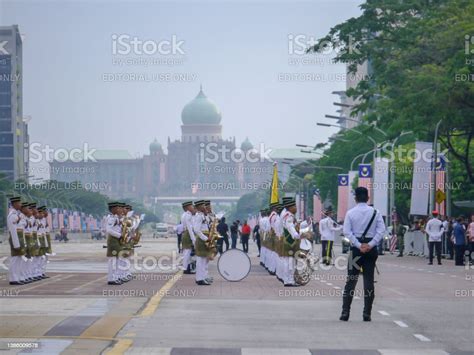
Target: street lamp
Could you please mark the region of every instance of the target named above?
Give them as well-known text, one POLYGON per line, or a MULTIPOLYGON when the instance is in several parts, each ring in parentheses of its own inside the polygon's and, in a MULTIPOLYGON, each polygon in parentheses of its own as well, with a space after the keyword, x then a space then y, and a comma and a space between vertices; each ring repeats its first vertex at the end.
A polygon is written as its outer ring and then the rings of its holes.
POLYGON ((374 125, 369 124, 363 121, 358 120, 343 116, 338 116, 330 115, 326 114, 325 117, 327 118, 341 120, 348 120, 359 124, 362 125, 374 128, 376 130, 382 134, 386 137, 388 137, 388 135, 382 130, 374 125))

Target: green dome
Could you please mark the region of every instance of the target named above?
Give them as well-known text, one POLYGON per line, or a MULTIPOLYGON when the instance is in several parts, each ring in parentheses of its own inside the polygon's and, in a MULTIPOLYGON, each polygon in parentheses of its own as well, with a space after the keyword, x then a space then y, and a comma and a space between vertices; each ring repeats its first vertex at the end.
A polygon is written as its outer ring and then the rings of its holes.
POLYGON ((219 110, 215 104, 207 98, 203 92, 201 87, 200 91, 194 100, 190 102, 183 108, 181 116, 183 124, 194 125, 216 125, 220 123, 221 119, 221 114, 219 110))
POLYGON ((241 147, 242 150, 246 151, 254 148, 253 147, 253 146, 251 142, 249 140, 247 136, 246 139, 242 142, 241 147))
POLYGON ((155 152, 163 150, 161 144, 157 141, 156 137, 152 143, 150 143, 149 148, 150 152, 155 152))

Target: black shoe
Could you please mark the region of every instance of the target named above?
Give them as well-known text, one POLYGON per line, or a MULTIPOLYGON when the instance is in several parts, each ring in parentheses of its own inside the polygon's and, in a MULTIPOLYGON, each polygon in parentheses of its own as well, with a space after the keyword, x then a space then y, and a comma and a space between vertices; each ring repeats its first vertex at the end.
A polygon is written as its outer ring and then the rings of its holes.
POLYGON ((38 277, 33 277, 34 282, 35 281, 38 281, 42 279, 40 276, 36 276, 38 277))
POLYGON ((371 315, 366 313, 363 313, 363 321, 366 322, 370 322, 371 320, 371 315))
POLYGON ((442 265, 442 263, 440 262, 438 262, 438 265, 442 265))
POLYGON ((115 280, 117 281, 110 281, 109 280, 108 285, 120 285, 123 283, 119 280, 115 280))
POLYGON ((44 274, 43 273, 42 278, 45 279, 50 278, 50 277, 44 274))
POLYGON ((342 311, 341 315, 339 319, 339 320, 344 321, 348 321, 349 319, 349 315, 350 315, 349 311, 342 311))
POLYGON ((296 287, 299 285, 293 284, 284 284, 284 287, 296 287))
POLYGON ((197 281, 196 284, 199 285, 210 285, 210 283, 209 283, 205 280, 200 280, 202 281, 197 281))
POLYGON ((8 283, 11 285, 24 285, 24 283, 20 281, 13 281, 8 283))
POLYGON ((403 257, 403 254, 399 254, 399 255, 396 256, 398 257, 403 257))
POLYGON ((428 265, 433 265, 433 262, 429 262, 428 265))

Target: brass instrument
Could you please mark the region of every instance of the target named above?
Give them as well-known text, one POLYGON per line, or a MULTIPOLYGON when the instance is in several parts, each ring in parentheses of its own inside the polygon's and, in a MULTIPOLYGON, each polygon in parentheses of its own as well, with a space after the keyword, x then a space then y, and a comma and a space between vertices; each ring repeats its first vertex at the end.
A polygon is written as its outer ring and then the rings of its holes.
POLYGON ((217 231, 217 225, 219 221, 219 217, 218 219, 217 216, 211 216, 212 221, 209 230, 209 234, 208 239, 205 243, 208 250, 208 258, 209 260, 213 260, 217 254, 217 241, 220 237, 217 231))
POLYGON ((143 213, 140 217, 136 216, 135 215, 135 220, 136 224, 134 224, 135 234, 131 239, 133 247, 134 246, 136 246, 140 241, 140 239, 142 234, 140 230, 139 229, 141 223, 145 216, 143 213))
POLYGON ((128 235, 131 227, 132 227, 133 223, 132 219, 130 217, 126 216, 127 217, 124 217, 121 223, 122 225, 122 229, 121 233, 120 242, 121 245, 125 245, 127 242, 128 235))

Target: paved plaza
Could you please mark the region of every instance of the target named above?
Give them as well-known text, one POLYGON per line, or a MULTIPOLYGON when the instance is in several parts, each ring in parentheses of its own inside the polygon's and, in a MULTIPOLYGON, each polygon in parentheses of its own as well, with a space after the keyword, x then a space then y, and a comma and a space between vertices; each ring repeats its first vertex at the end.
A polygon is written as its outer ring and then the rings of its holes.
MULTIPOLYGON (((227 282, 219 275, 215 261, 210 264, 210 272, 215 281, 212 286, 196 286, 192 275, 183 275, 177 266, 179 259, 175 251, 175 240, 145 241, 138 252, 135 277, 131 282, 118 286, 106 286, 106 262, 101 242, 55 244, 56 253, 48 266, 50 279, 15 287, 7 284, 6 271, 2 270, 0 284, 1 304, 0 352, 5 353, 80 354, 100 353, 121 354, 401 354, 472 354, 474 350, 473 333, 474 326, 473 271, 455 266, 451 260, 444 260, 442 265, 428 265, 425 258, 408 256, 399 258, 389 254, 379 257, 375 300, 372 322, 362 322, 363 299, 355 297, 349 323, 338 321, 345 273, 344 267, 317 268, 309 285, 296 288, 285 288, 259 264, 256 247, 252 242, 250 253, 252 268, 248 277, 240 282, 227 282), (160 266, 153 265, 157 259, 160 266)), ((336 264, 344 265, 346 256, 342 254, 340 246, 336 246, 336 264)), ((6 255, 7 245, 0 244, 2 255, 6 255)), ((315 254, 321 249, 316 245, 315 254)))

